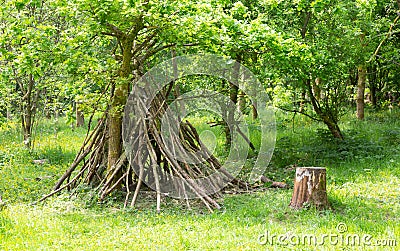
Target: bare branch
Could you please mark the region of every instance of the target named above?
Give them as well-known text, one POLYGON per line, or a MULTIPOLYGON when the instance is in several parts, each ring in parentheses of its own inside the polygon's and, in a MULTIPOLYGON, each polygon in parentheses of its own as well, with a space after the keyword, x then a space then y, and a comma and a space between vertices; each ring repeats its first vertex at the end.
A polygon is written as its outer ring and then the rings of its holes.
POLYGON ((121 37, 125 36, 125 33, 123 32, 117 27, 116 26, 109 23, 106 24, 106 25, 111 32, 112 33, 108 33, 109 35, 114 36, 119 38, 123 38, 121 37))
POLYGON ((304 112, 297 110, 293 110, 282 107, 277 107, 277 108, 282 110, 285 111, 294 113, 298 113, 303 115, 315 121, 319 121, 319 122, 323 120, 314 117, 304 112))
POLYGON ((301 29, 301 35, 303 39, 305 39, 307 30, 307 27, 311 18, 312 13, 311 12, 307 12, 306 15, 306 17, 304 21, 303 25, 301 29))

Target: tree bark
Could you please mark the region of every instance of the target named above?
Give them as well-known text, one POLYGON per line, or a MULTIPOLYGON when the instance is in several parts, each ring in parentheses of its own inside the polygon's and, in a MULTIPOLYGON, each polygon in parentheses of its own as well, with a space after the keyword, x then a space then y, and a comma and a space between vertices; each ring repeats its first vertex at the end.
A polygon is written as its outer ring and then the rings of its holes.
POLYGON ((7 106, 6 111, 6 118, 8 121, 12 119, 12 115, 11 108, 10 106, 7 106))
POLYGON ((21 114, 21 120, 23 131, 23 142, 26 148, 31 148, 31 142, 32 128, 34 115, 36 106, 35 101, 36 100, 32 100, 32 96, 34 85, 34 79, 32 74, 30 74, 28 78, 28 84, 27 88, 26 93, 23 93, 22 101, 21 114))
MULTIPOLYGON (((233 76, 233 81, 237 81, 236 82, 235 84, 231 83, 229 83, 229 94, 230 100, 234 103, 236 108, 236 106, 238 102, 238 99, 239 87, 237 86, 239 77, 240 70, 241 64, 240 66, 241 60, 241 56, 237 55, 235 59, 235 63, 233 67, 233 71, 232 78, 233 76)), ((225 127, 226 141, 228 146, 232 145, 231 144, 232 138, 230 130, 229 125, 233 125, 235 123, 234 118, 234 116, 235 110, 228 109, 227 124, 225 127)))
POLYGON ((253 104, 252 107, 252 117, 254 120, 258 118, 258 114, 256 105, 253 104))
POLYGON ((244 114, 245 114, 246 110, 246 101, 245 94, 241 89, 238 94, 238 111, 244 114))
POLYGON ((301 94, 301 99, 299 103, 299 112, 302 113, 304 112, 304 109, 306 101, 306 92, 304 89, 301 94))
MULTIPOLYGON (((177 80, 179 78, 178 73, 178 68, 177 63, 175 58, 176 56, 176 50, 174 49, 171 50, 171 55, 173 59, 172 61, 173 63, 173 70, 174 78, 177 80)), ((180 113, 181 114, 185 114, 185 105, 183 100, 178 100, 177 103, 179 107, 180 113)), ((174 81, 174 94, 176 100, 181 94, 180 93, 180 85, 176 84, 174 81)), ((178 116, 179 121, 182 119, 180 118, 182 117, 178 116)))
POLYGON ((319 101, 321 100, 321 91, 320 87, 321 83, 321 78, 316 78, 315 81, 312 86, 313 91, 314 95, 318 102, 319 101))
POLYGON ((335 118, 329 111, 324 111, 322 110, 318 101, 313 94, 311 82, 309 79, 305 82, 307 89, 308 94, 310 97, 311 103, 315 112, 322 120, 327 126, 330 131, 334 137, 340 139, 344 139, 344 138, 341 131, 336 119, 335 118))
POLYGON ((373 83, 370 87, 370 96, 371 104, 375 109, 377 106, 377 95, 376 97, 377 91, 375 83, 374 85, 373 83))
POLYGON ((85 121, 84 123, 84 114, 81 109, 80 106, 80 102, 76 102, 75 108, 76 116, 76 127, 80 127, 84 125, 85 121))
POLYGON ((129 84, 128 79, 131 73, 132 47, 133 47, 134 37, 132 36, 126 35, 122 37, 121 46, 123 50, 123 60, 122 65, 119 71, 119 75, 120 79, 116 85, 111 103, 111 107, 108 118, 108 138, 108 171, 110 171, 120 157, 122 153, 122 117, 123 109, 126 103, 129 91, 129 84))
POLYGON ((365 107, 364 99, 365 87, 367 71, 365 67, 362 65, 358 67, 358 73, 357 92, 357 97, 356 101, 357 105, 357 119, 362 120, 364 119, 364 105, 365 107))
POLYGON ((291 201, 289 206, 296 209, 302 208, 307 205, 312 205, 319 209, 323 209, 328 207, 328 203, 326 189, 326 169, 319 167, 298 167, 296 170, 296 177, 294 181, 294 189, 291 201))
POLYGON ((322 117, 323 121, 327 126, 330 131, 334 137, 340 139, 344 139, 344 138, 341 131, 339 126, 338 126, 337 122, 332 119, 332 118, 327 115, 323 115, 322 117))
POLYGON ((313 13, 309 11, 305 13, 305 16, 302 28, 301 29, 301 35, 304 40, 306 38, 307 28, 308 30, 308 25, 311 19, 312 14, 313 13))
POLYGON ((369 78, 368 76, 370 91, 370 98, 371 104, 375 109, 377 106, 377 95, 376 97, 377 91, 377 83, 378 77, 377 79, 378 74, 377 73, 378 69, 376 65, 372 65, 374 66, 367 68, 367 72, 369 72, 369 78))

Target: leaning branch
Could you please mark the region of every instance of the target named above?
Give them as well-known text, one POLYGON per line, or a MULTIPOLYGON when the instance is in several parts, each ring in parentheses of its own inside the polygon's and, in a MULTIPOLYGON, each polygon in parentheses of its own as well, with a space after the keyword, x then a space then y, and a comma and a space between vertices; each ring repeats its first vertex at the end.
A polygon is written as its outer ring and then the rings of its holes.
POLYGON ((304 112, 297 110, 293 110, 282 107, 277 107, 277 108, 287 112, 298 113, 303 115, 315 121, 318 121, 319 122, 323 120, 314 117, 304 112))

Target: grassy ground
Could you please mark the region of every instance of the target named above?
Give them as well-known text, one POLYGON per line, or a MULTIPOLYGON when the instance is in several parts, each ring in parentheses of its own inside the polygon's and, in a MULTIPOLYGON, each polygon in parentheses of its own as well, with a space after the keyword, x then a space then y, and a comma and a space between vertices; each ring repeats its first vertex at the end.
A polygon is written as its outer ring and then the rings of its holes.
MULTIPOLYGON (((400 110, 383 113, 370 112, 364 122, 355 121, 349 114, 341 123, 346 139, 342 143, 332 138, 322 126, 297 116, 293 121, 291 115, 277 113, 277 141, 274 155, 266 174, 270 178, 292 184, 295 166, 327 166, 328 184, 328 196, 332 208, 319 212, 311 208, 295 211, 288 208, 292 189, 272 189, 246 194, 225 196, 223 200, 223 210, 209 214, 203 207, 193 207, 190 211, 178 201, 163 197, 163 212, 156 215, 153 201, 142 200, 137 209, 122 209, 121 202, 111 199, 100 205, 88 198, 87 193, 69 198, 68 193, 34 206, 30 204, 49 191, 59 175, 67 168, 83 139, 84 129, 72 130, 62 122, 44 121, 36 132, 35 151, 29 152, 22 147, 17 124, 10 123, 1 125, 0 134, 0 194, 6 204, 0 207, 0 250, 298 250, 398 250, 400 246, 400 141, 400 110), (40 165, 32 163, 33 159, 49 159, 48 163, 40 165), (359 236, 361 246, 355 245, 359 236)), ((200 130, 214 130, 219 141, 222 135, 218 130, 199 125, 201 120, 196 121, 200 130)), ((255 144, 259 146, 257 128, 254 124, 251 137, 255 144)), ((223 155, 223 148, 216 145, 216 153, 223 155)))

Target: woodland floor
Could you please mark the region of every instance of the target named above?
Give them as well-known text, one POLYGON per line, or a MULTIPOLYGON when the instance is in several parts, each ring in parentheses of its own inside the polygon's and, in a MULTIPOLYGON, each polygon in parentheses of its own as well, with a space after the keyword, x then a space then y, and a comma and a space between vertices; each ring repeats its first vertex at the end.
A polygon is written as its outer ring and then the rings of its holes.
MULTIPOLYGON (((116 193, 100 205, 91 196, 87 188, 81 188, 81 193, 72 197, 66 192, 43 203, 30 205, 48 192, 73 159, 85 134, 84 128, 72 130, 64 121, 41 121, 36 131, 35 149, 31 152, 23 149, 17 123, 0 123, 0 194, 5 204, 0 205, 0 250, 304 250, 398 250, 400 246, 400 159, 400 111, 376 112, 369 110, 364 121, 356 121, 354 115, 348 114, 340 124, 346 138, 343 142, 332 139, 322 124, 317 124, 299 116, 277 112, 277 140, 274 155, 265 175, 274 180, 289 183, 289 189, 264 189, 245 194, 226 194, 221 202, 223 210, 210 213, 195 202, 189 211, 185 203, 168 198, 162 199, 162 213, 156 214, 154 199, 142 195, 136 208, 123 209, 123 195, 116 193), (295 211, 288 207, 291 196, 295 166, 323 166, 327 168, 328 198, 332 208, 322 211, 317 211, 311 208, 295 211), (40 165, 32 162, 38 159, 48 159, 47 163, 40 165), (355 240, 360 237, 360 247, 355 240), (315 237, 316 242, 307 240, 315 237)), ((207 127, 207 117, 191 119, 199 131, 212 130, 217 136, 216 154, 223 157, 226 153, 220 143, 223 139, 222 129, 207 127)), ((257 145, 258 123, 249 121, 252 141, 257 145)), ((256 153, 249 153, 248 167, 256 153)))

